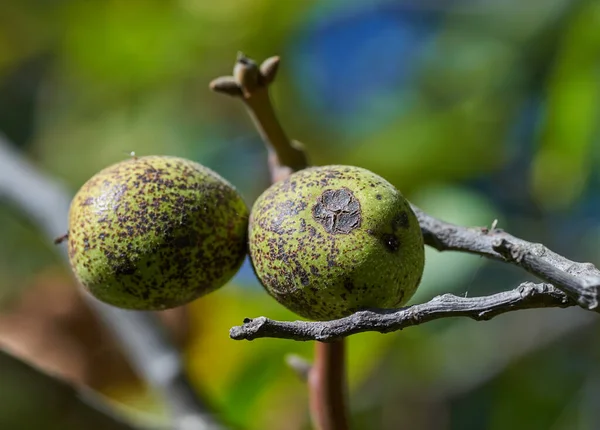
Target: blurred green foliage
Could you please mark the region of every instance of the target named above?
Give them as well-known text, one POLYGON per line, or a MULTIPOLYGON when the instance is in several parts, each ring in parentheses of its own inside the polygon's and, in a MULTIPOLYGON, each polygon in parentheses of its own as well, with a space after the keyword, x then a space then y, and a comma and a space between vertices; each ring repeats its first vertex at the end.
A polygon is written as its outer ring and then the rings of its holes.
MULTIPOLYGON (((272 95, 288 133, 305 144, 314 163, 357 164, 379 173, 399 187, 411 200, 436 216, 464 225, 489 225, 498 218, 500 227, 531 240, 541 241, 574 258, 600 263, 600 160, 598 120, 600 112, 600 1, 553 0, 480 2, 373 2, 245 0, 52 0, 7 0, 0 2, 0 129, 40 167, 75 190, 94 172, 130 154, 169 154, 191 158, 219 171, 240 189, 249 205, 268 184, 265 152, 240 103, 207 90, 210 79, 228 73, 238 50, 258 59, 279 53, 283 63, 272 95)), ((349 371, 355 429, 593 429, 597 427, 598 373, 597 322, 576 310, 512 313, 485 324, 461 320, 441 321, 390 335, 362 334, 349 339, 349 371)), ((239 343, 229 339, 227 330, 247 317, 263 315, 280 319, 297 319, 261 291, 247 265, 231 285, 192 304, 192 341, 186 351, 191 374, 229 420, 247 429, 308 429, 306 388, 284 364, 289 352, 311 358, 312 344, 268 339, 239 343)), ((61 263, 40 233, 12 207, 0 207, 0 298, 7 309, 38 273, 61 263)), ((428 249, 426 273, 414 303, 444 292, 477 295, 511 288, 528 277, 522 272, 468 255, 441 254, 428 249)), ((138 390, 123 386, 108 393, 120 402, 158 412, 158 405, 138 390)))

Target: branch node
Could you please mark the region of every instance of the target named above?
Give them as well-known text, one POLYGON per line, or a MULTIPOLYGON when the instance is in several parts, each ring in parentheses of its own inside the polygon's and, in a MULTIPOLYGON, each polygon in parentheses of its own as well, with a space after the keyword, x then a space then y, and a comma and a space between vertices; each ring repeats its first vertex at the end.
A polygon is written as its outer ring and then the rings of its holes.
POLYGON ((211 88, 218 92, 222 92, 226 94, 240 96, 249 112, 267 148, 269 156, 268 161, 272 182, 277 182, 287 177, 293 173, 308 166, 308 161, 305 153, 299 144, 292 142, 287 136, 277 117, 269 96, 269 85, 274 81, 279 65, 279 57, 275 56, 264 61, 259 68, 256 62, 240 52, 235 63, 232 76, 218 78, 211 83, 211 88))
POLYGON ((53 243, 56 245, 61 244, 68 239, 69 233, 68 235, 68 232, 54 239, 53 243))
POLYGON ((263 81, 264 85, 269 85, 274 81, 278 71, 280 61, 280 57, 274 56, 265 60, 260 66, 260 74, 263 81))
POLYGON ((243 53, 239 52, 237 58, 233 71, 233 77, 239 88, 242 92, 244 98, 250 98, 253 93, 261 86, 261 75, 257 64, 251 59, 245 56, 243 53))
POLYGON ((238 84, 232 76, 225 76, 214 79, 210 82, 209 87, 212 90, 219 93, 235 97, 242 97, 243 93, 238 84))
POLYGON ((506 238, 501 238, 491 243, 494 250, 504 257, 506 261, 511 262, 518 264, 523 260, 528 251, 510 242, 506 238))

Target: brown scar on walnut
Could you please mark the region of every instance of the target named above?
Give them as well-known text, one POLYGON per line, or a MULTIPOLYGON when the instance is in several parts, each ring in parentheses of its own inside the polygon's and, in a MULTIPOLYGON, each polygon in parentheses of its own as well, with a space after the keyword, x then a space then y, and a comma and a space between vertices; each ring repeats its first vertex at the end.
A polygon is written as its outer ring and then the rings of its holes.
POLYGON ((322 193, 317 202, 312 209, 313 218, 322 225, 327 232, 333 234, 348 234, 353 230, 360 227, 362 221, 360 203, 349 188, 344 187, 336 190, 327 190, 322 193))

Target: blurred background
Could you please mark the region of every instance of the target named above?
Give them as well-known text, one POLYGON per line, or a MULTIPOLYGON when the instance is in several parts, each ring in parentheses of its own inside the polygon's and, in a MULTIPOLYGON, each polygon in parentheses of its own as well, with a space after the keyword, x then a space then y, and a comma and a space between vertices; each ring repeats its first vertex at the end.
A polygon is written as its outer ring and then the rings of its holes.
MULTIPOLYGON (((238 50, 258 60, 280 54, 282 61, 272 96, 290 136, 304 143, 314 164, 352 164, 368 168, 390 180, 413 202, 435 216, 463 225, 490 226, 496 218, 499 227, 580 261, 600 262, 600 0, 313 1, 309 0, 1 0, 0 5, 0 132, 29 160, 74 193, 95 172, 135 151, 137 155, 168 154, 190 158, 213 168, 237 186, 249 205, 269 184, 266 153, 240 101, 209 92, 210 79, 230 73, 238 50)), ((600 327, 595 316, 577 309, 517 311, 480 324, 466 319, 446 319, 387 335, 363 334, 349 338, 349 373, 353 419, 355 429, 598 429, 600 393, 600 327)), ((69 380, 92 387, 129 412, 142 411, 158 420, 165 414, 157 397, 139 381, 106 331, 79 298, 74 281, 48 237, 15 206, 2 199, 0 206, 0 344, 19 356, 69 380)), ((161 314, 184 352, 190 375, 227 420, 246 429, 309 429, 306 387, 283 362, 290 352, 311 359, 313 344, 270 339, 231 341, 227 331, 246 317, 265 316, 291 321, 297 318, 265 294, 246 264, 230 285, 185 307, 161 314)), ((530 277, 523 271, 474 256, 428 251, 425 277, 413 303, 444 293, 483 295, 513 288, 530 277)), ((0 415, 7 417, 12 409, 0 406, 0 415)))

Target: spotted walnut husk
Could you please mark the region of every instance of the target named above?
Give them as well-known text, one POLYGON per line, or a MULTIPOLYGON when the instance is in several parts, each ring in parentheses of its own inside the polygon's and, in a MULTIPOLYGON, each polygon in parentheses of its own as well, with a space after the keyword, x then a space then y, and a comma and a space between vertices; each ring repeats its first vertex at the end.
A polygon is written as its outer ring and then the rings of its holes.
POLYGON ((246 253, 248 208, 233 186, 213 171, 197 163, 181 158, 166 156, 148 156, 129 159, 106 168, 87 181, 77 193, 71 204, 69 219, 68 250, 72 268, 79 282, 101 301, 126 309, 157 310, 180 306, 217 289, 230 280, 240 267, 246 253))
POLYGON ((274 184, 259 197, 251 211, 249 227, 249 251, 256 274, 268 292, 280 303, 299 315, 312 320, 327 320, 344 317, 362 309, 377 308, 395 308, 407 302, 419 286, 424 266, 424 243, 419 224, 408 203, 397 189, 383 178, 363 168, 334 165, 306 169, 293 174, 288 179, 274 184))

